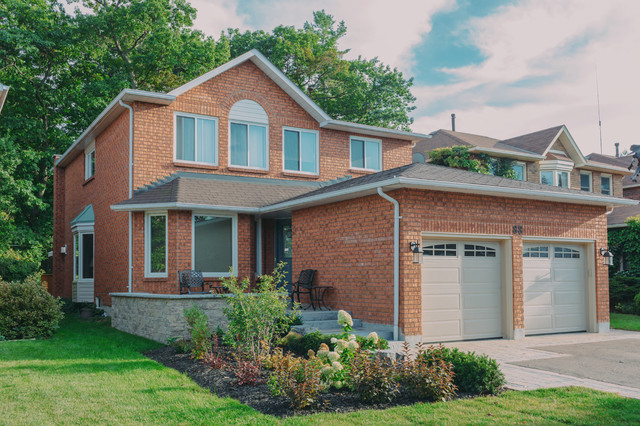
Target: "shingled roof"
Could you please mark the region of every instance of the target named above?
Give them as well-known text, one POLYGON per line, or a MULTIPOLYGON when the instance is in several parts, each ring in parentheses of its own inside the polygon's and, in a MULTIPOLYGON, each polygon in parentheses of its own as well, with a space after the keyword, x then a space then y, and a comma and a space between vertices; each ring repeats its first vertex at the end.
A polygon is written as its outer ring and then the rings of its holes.
POLYGON ((563 127, 563 125, 550 128, 515 137, 513 138, 502 140, 501 143, 542 155, 546 151, 549 146, 555 139, 558 134, 563 127))
POLYGON ((627 218, 640 215, 640 205, 633 205, 629 206, 625 206, 617 207, 607 216, 607 226, 610 228, 618 228, 627 226, 625 222, 627 218))

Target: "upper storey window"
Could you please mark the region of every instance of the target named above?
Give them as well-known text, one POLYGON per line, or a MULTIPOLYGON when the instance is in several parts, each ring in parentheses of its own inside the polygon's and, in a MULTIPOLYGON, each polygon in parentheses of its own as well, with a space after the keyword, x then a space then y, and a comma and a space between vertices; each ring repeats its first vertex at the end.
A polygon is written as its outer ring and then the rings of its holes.
POLYGON ((606 195, 610 195, 612 194, 611 187, 611 175, 603 175, 605 174, 601 175, 601 193, 606 195))
POLYGON ((375 171, 380 171, 382 163, 382 144, 380 140, 371 139, 356 137, 350 137, 351 153, 351 169, 361 169, 375 171))
POLYGON ((214 165, 218 165, 218 120, 213 117, 194 115, 179 112, 175 116, 175 159, 181 161, 186 161, 214 165))
POLYGON ((268 116, 262 107, 256 102, 249 100, 242 100, 233 105, 229 113, 230 132, 229 145, 230 154, 229 157, 229 166, 244 167, 264 170, 268 170, 268 116))
POLYGON ((85 154, 85 180, 89 179, 95 175, 95 157, 96 159, 95 150, 95 145, 93 144, 86 149, 85 154))
POLYGON ((284 145, 284 170, 288 171, 314 174, 318 174, 318 132, 309 130, 289 128, 285 128, 283 137, 284 145))

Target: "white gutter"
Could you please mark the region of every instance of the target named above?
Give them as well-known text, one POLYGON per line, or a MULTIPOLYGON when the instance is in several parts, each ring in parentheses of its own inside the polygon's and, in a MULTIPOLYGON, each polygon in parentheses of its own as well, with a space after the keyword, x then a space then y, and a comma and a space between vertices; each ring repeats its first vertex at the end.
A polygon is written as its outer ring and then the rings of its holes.
POLYGON ((262 213, 262 209, 256 207, 222 206, 218 205, 216 206, 201 204, 197 204, 178 202, 169 202, 167 203, 146 203, 123 205, 111 205, 111 209, 115 211, 144 211, 156 209, 194 210, 203 210, 215 212, 232 212, 239 213, 258 214, 262 213))
POLYGON ((382 191, 382 187, 378 186, 377 191, 379 195, 394 205, 394 266, 393 264, 394 272, 394 294, 393 333, 393 340, 399 340, 399 228, 401 216, 399 210, 399 202, 382 191))
MULTIPOLYGON (((129 199, 131 198, 133 193, 132 184, 133 154, 133 108, 130 106, 124 103, 119 98, 119 104, 129 110, 129 163, 128 167, 129 179, 129 199)), ((132 293, 132 267, 133 269, 132 260, 132 212, 129 210, 128 227, 128 292, 132 293)))
POLYGON ((488 148, 476 146, 469 148, 468 152, 476 152, 490 154, 498 154, 503 157, 516 159, 531 160, 543 160, 547 157, 532 153, 521 152, 523 153, 513 151, 498 149, 500 148, 488 148))
POLYGON ((356 123, 341 121, 342 120, 327 119, 319 124, 319 128, 325 128, 335 130, 350 132, 355 132, 363 134, 381 137, 386 137, 409 140, 415 141, 425 139, 429 139, 433 136, 430 135, 410 132, 356 123))

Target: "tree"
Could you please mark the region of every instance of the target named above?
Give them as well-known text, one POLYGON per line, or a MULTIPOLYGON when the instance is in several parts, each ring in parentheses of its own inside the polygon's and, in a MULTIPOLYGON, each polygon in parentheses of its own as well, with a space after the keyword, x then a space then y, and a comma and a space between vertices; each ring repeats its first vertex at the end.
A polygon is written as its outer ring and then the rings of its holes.
POLYGON ((516 175, 513 169, 514 160, 503 158, 494 158, 482 153, 471 153, 468 146, 455 146, 451 147, 446 147, 433 150, 428 153, 429 163, 439 165, 466 170, 470 171, 515 179, 516 175))

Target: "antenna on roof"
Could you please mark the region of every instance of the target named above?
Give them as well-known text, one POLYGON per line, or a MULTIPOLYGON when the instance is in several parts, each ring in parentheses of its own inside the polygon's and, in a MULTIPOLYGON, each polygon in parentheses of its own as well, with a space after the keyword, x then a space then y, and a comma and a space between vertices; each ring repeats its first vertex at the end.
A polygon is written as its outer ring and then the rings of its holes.
POLYGON ((598 119, 599 130, 600 146, 600 154, 604 153, 603 152, 602 135, 602 126, 600 110, 599 88, 598 76, 597 69, 597 62, 596 64, 595 72, 596 76, 596 81, 597 97, 598 119))

